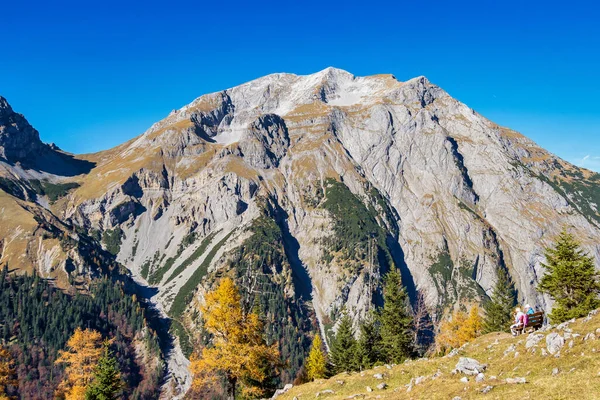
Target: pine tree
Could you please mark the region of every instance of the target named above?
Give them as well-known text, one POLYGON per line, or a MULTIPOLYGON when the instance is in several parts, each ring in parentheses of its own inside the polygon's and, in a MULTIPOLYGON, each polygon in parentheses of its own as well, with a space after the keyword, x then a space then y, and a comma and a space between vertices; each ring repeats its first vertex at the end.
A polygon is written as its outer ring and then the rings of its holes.
POLYGON ((389 363, 400 363, 412 355, 414 347, 413 338, 413 323, 412 318, 408 310, 408 300, 407 295, 402 285, 401 276, 398 270, 393 269, 386 274, 384 281, 384 304, 383 308, 380 312, 382 347, 384 359, 389 363))
POLYGON ((221 376, 225 377, 227 396, 229 400, 235 400, 237 387, 241 384, 245 395, 255 396, 264 394, 261 385, 270 377, 269 373, 277 369, 280 363, 276 344, 269 346, 265 343, 263 326, 257 314, 253 312, 245 313, 241 305, 241 296, 235 284, 231 278, 225 277, 220 283, 216 290, 208 293, 205 298, 205 304, 201 309, 204 321, 204 329, 213 336, 213 348, 203 348, 200 356, 196 355, 192 357, 190 368, 194 378, 193 385, 197 388, 204 387, 219 381, 221 376))
POLYGON ((331 360, 336 373, 352 371, 356 369, 355 362, 355 357, 354 353, 356 349, 356 342, 353 331, 352 320, 348 314, 344 313, 340 321, 331 349, 331 360))
POLYGON ((89 386, 85 394, 85 400, 114 400, 118 399, 123 386, 118 363, 109 347, 110 343, 105 340, 104 347, 104 351, 98 362, 94 372, 93 382, 89 386))
POLYGON ((374 313, 369 313, 365 319, 360 322, 360 335, 357 341, 355 355, 355 364, 359 370, 370 369, 379 361, 383 361, 381 350, 381 339, 379 321, 374 313))
POLYGON ((495 332, 508 331, 512 320, 512 314, 516 301, 514 286, 507 271, 501 267, 498 273, 498 279, 495 286, 490 300, 484 304, 485 316, 483 324, 483 329, 484 333, 495 332))
POLYGON ((314 338, 310 352, 306 362, 306 371, 309 381, 312 381, 316 379, 322 379, 326 377, 327 371, 327 362, 323 348, 323 343, 319 334, 317 333, 314 338))
POLYGON ((564 230, 553 247, 545 250, 546 263, 542 265, 546 268, 546 272, 537 288, 540 292, 549 294, 556 302, 549 316, 553 323, 560 323, 573 318, 583 317, 590 311, 600 307, 598 296, 600 292, 600 274, 595 270, 594 259, 582 250, 573 236, 564 230))

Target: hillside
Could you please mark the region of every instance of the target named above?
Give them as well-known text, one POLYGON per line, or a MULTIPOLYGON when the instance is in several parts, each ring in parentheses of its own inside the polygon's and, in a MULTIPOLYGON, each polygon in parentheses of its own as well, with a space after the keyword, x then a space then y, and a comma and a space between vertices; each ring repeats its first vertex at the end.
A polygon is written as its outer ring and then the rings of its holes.
POLYGON ((319 329, 328 340, 344 308, 350 311, 355 322, 381 300, 382 275, 391 268, 398 268, 411 299, 422 293, 433 321, 461 302, 482 302, 489 296, 501 269, 511 274, 521 301, 549 311, 552 301, 535 290, 543 271, 543 250, 565 226, 600 264, 600 175, 565 162, 516 132, 493 123, 422 76, 402 81, 391 75, 356 76, 332 67, 310 75, 272 74, 232 88, 202 96, 151 126, 146 132, 117 147, 94 154, 73 155, 40 141, 38 132, 1 97, 0 106, 0 263, 18 272, 37 271, 63 289, 99 275, 100 270, 116 263, 127 269, 170 323, 179 340, 168 356, 170 387, 180 396, 191 384, 185 357, 200 338, 199 311, 205 294, 224 273, 234 277, 249 302, 260 305, 270 339, 277 342, 289 366, 281 376, 281 383, 293 381, 300 369, 314 329, 319 329))
POLYGON ((514 337, 506 333, 493 333, 480 337, 447 356, 438 358, 410 360, 399 366, 382 366, 361 373, 341 374, 328 379, 294 387, 276 399, 282 400, 322 398, 327 399, 464 399, 507 399, 511 398, 530 399, 598 399, 600 391, 600 310, 596 310, 589 317, 556 326, 551 326, 534 333, 514 337), (453 373, 461 357, 469 357, 487 366, 480 381, 476 375, 467 375, 463 373, 453 373), (547 346, 547 337, 561 336, 549 341, 559 345, 547 346), (382 374, 384 379, 376 379, 375 374, 382 374), (388 387, 382 389, 376 388, 383 383, 388 387), (564 345, 559 349, 561 338, 564 345), (469 382, 462 382, 466 376, 469 382))

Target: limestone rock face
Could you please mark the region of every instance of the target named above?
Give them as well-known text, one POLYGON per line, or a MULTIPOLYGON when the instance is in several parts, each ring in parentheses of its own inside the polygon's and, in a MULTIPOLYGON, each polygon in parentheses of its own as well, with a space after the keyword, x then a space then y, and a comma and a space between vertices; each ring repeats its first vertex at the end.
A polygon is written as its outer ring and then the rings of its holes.
MULTIPOLYGON (((267 276, 270 296, 275 292, 297 318, 289 317, 298 325, 308 317, 302 312, 309 306, 326 338, 345 308, 356 320, 381 300, 382 275, 388 267, 398 266, 411 299, 422 292, 434 321, 449 308, 463 301, 481 301, 492 292, 499 268, 509 271, 521 300, 548 312, 552 302, 535 290, 543 271, 543 250, 565 226, 582 242, 584 248, 600 261, 600 175, 572 165, 551 154, 517 132, 496 125, 421 76, 402 82, 390 75, 359 77, 333 67, 311 75, 273 74, 230 89, 200 97, 153 125, 143 134, 111 150, 76 157, 40 143, 38 133, 0 97, 0 175, 11 182, 0 181, 0 203, 23 211, 19 202, 39 203, 33 207, 46 209, 68 226, 87 232, 106 248, 117 249, 116 259, 140 281, 156 287, 155 301, 168 313, 176 312, 191 333, 198 323, 194 320, 205 293, 224 272, 233 273, 249 293, 261 276, 267 276), (18 194, 30 186, 31 179, 79 184, 54 203, 18 194), (45 153, 41 165, 26 162, 32 153, 45 153)), ((35 260, 39 270, 52 270, 66 257, 48 244, 35 260)), ((10 230, 0 230, 0 239, 7 243, 23 223, 5 213, 12 222, 10 230)), ((21 248, 13 244, 0 258, 14 266, 21 248)), ((33 243, 34 235, 22 235, 21 243, 33 243)))

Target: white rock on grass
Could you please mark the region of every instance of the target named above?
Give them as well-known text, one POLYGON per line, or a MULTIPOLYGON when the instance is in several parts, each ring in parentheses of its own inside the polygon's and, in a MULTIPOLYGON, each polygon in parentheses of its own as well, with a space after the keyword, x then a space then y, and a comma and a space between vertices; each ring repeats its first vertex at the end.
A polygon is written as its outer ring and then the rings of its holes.
POLYGON ((553 355, 557 354, 562 348, 564 346, 565 342, 563 337, 559 334, 555 332, 549 334, 546 338, 546 346, 549 353, 553 355))

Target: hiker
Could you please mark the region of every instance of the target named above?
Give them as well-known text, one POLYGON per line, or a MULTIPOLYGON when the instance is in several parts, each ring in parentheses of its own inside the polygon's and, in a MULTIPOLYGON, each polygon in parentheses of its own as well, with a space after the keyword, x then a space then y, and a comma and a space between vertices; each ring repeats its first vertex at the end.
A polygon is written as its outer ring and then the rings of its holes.
POLYGON ((521 332, 527 324, 527 315, 521 311, 521 308, 517 307, 515 310, 515 322, 510 328, 513 335, 513 336, 517 336, 520 330, 521 332))
POLYGON ((527 315, 531 315, 535 313, 535 311, 528 303, 525 307, 525 312, 527 315))

